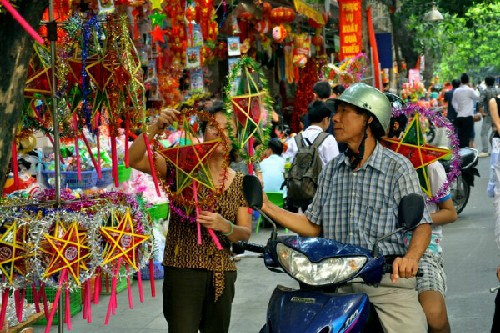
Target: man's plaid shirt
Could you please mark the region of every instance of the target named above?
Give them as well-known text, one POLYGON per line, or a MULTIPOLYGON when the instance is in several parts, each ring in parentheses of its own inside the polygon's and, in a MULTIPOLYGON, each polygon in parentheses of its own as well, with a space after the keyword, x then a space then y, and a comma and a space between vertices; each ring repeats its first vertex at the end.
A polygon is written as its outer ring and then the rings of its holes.
MULTIPOLYGON (((372 154, 363 166, 355 172, 349 166, 348 158, 342 154, 335 158, 325 166, 319 178, 318 189, 312 203, 308 208, 305 214, 310 221, 323 227, 323 237, 334 239, 340 242, 354 244, 371 250, 377 238, 394 231, 397 227, 398 211, 398 205, 402 197, 410 193, 422 193, 420 187, 417 174, 409 160, 401 155, 383 147, 378 142, 372 154)), ((404 233, 398 233, 378 244, 380 252, 385 255, 401 255, 407 252, 403 241, 404 233)), ((422 223, 432 223, 431 217, 425 207, 422 223)))

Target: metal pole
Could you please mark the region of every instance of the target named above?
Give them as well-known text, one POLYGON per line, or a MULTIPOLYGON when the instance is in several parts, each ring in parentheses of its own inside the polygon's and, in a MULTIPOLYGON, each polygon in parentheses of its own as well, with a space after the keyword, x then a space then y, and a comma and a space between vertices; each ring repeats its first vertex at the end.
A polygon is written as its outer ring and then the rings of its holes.
MULTIPOLYGON (((59 126, 57 114, 57 106, 58 100, 56 96, 57 83, 57 79, 55 74, 56 70, 56 52, 57 30, 57 26, 54 20, 54 7, 53 0, 49 0, 49 25, 53 25, 49 29, 49 37, 51 49, 52 87, 52 108, 54 144, 53 145, 55 169, 55 194, 56 208, 59 208, 61 203, 61 193, 60 170, 60 163, 59 156, 60 152, 59 135, 59 126)), ((65 293, 62 292, 58 303, 58 333, 63 333, 64 330, 63 315, 65 297, 65 293)))

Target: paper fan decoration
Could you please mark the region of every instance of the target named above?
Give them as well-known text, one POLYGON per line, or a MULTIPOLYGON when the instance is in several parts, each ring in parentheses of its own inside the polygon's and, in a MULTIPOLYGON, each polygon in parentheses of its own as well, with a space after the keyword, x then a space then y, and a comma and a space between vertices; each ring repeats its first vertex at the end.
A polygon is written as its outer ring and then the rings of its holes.
POLYGON ((446 118, 429 110, 412 104, 411 106, 393 111, 393 117, 397 117, 403 114, 410 118, 412 118, 401 139, 391 138, 384 138, 381 143, 388 148, 403 155, 408 158, 418 173, 420 185, 422 190, 428 197, 428 201, 436 202, 447 194, 450 185, 456 178, 460 171, 460 159, 458 151, 458 140, 452 126, 446 118), (436 195, 432 194, 427 171, 427 166, 431 163, 450 156, 452 157, 451 170, 447 175, 447 180, 443 185, 436 195), (449 139, 451 143, 451 149, 435 147, 425 143, 423 132, 421 126, 422 118, 432 122, 438 127, 447 129, 449 139))
POLYGON ((252 58, 244 57, 237 62, 229 73, 228 84, 226 87, 226 103, 227 113, 231 120, 235 117, 237 124, 237 128, 236 132, 231 131, 230 135, 233 142, 240 154, 246 161, 250 163, 258 160, 267 143, 271 122, 273 108, 267 85, 267 81, 259 65, 252 58), (253 145, 254 141, 262 143, 261 148, 257 151, 253 152, 253 145))

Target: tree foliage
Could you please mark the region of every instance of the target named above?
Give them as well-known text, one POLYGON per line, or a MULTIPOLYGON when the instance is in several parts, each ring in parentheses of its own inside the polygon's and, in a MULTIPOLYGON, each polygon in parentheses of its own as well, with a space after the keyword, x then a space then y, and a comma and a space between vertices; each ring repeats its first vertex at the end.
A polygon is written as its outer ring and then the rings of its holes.
POLYGON ((436 66, 432 69, 441 79, 448 80, 457 77, 463 72, 467 72, 476 79, 482 79, 486 74, 495 75, 500 74, 500 58, 498 54, 498 46, 500 42, 500 30, 498 26, 498 19, 500 15, 500 3, 492 2, 475 4, 466 11, 462 18, 457 14, 444 13, 444 20, 440 22, 425 22, 417 15, 412 15, 409 20, 409 27, 414 33, 414 48, 417 52, 429 55, 435 60, 436 66))

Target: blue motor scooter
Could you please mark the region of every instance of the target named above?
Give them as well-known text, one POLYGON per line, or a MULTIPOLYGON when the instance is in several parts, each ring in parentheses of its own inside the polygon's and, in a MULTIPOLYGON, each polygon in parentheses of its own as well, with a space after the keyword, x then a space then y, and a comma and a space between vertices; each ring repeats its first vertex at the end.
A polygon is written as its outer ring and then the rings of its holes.
POLYGON ((244 176, 243 187, 245 197, 250 207, 259 211, 263 217, 272 224, 273 230, 266 246, 246 242, 239 245, 246 250, 263 254, 264 262, 269 270, 280 273, 285 272, 299 282, 300 289, 292 289, 281 286, 276 287, 269 302, 266 321, 260 333, 326 333, 349 332, 377 332, 376 326, 381 326, 377 319, 367 322, 370 314, 374 312, 366 294, 344 294, 336 293, 337 288, 348 283, 360 282, 375 285, 380 282, 385 272, 392 272, 392 265, 387 264, 383 255, 379 255, 378 242, 398 232, 409 230, 416 227, 422 218, 424 205, 422 196, 417 194, 408 195, 400 201, 398 213, 398 229, 393 232, 378 239, 374 246, 373 251, 352 245, 340 243, 330 239, 293 236, 278 237, 275 223, 261 211, 263 201, 261 184, 255 176, 244 176))

